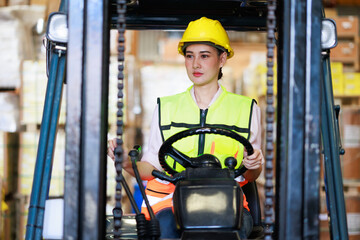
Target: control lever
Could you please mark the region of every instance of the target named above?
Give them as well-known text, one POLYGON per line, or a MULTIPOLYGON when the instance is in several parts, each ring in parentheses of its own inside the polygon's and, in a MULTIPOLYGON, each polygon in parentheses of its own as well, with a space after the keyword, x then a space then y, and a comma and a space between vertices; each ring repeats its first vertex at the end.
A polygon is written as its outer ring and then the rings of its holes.
MULTIPOLYGON (((141 147, 137 144, 129 153, 130 158, 132 163, 132 167, 134 171, 136 180, 138 184, 141 193, 150 216, 150 222, 148 222, 147 227, 147 231, 141 234, 143 235, 147 233, 148 237, 149 235, 151 239, 159 239, 160 235, 160 228, 158 220, 157 220, 148 200, 147 195, 146 197, 145 191, 139 172, 137 168, 136 162, 139 161, 140 151, 141 153, 141 147)), ((144 216, 143 214, 140 215, 144 216)))
POLYGON ((225 167, 226 165, 229 169, 234 171, 235 178, 238 177, 247 171, 247 168, 244 166, 241 167, 241 168, 234 170, 236 165, 237 165, 237 159, 233 157, 229 157, 225 159, 225 167))
POLYGON ((225 159, 225 166, 229 168, 227 169, 234 170, 237 164, 237 159, 233 157, 229 157, 225 159))
POLYGON ((131 192, 129 187, 122 174, 121 175, 121 181, 120 181, 125 190, 126 193, 129 198, 130 202, 132 206, 135 211, 136 215, 135 217, 137 225, 137 230, 138 238, 139 240, 143 240, 147 239, 148 233, 148 229, 147 231, 148 226, 147 222, 145 218, 145 215, 141 213, 131 192))
POLYGON ((136 215, 141 214, 141 213, 132 194, 128 185, 126 181, 123 176, 124 175, 121 175, 121 179, 120 181, 125 190, 125 191, 129 198, 131 205, 133 208, 136 214, 136 215))
POLYGON ((141 178, 137 168, 136 162, 139 161, 140 149, 142 149, 137 147, 139 146, 135 146, 129 153, 130 158, 132 163, 132 165, 135 175, 136 180, 139 186, 142 196, 144 199, 145 203, 150 215, 151 219, 154 219, 155 217, 155 216, 146 196, 144 186, 143 186, 141 178))

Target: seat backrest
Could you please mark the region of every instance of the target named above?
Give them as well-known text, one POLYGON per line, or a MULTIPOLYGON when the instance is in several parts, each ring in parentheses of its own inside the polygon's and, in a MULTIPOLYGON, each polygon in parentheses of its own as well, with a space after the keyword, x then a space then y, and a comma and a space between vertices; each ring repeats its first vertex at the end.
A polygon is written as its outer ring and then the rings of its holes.
POLYGON ((252 215, 253 219, 254 226, 258 226, 262 225, 261 222, 261 213, 260 202, 258 194, 257 186, 255 181, 253 182, 249 182, 242 187, 242 189, 246 197, 250 211, 251 215, 252 215))

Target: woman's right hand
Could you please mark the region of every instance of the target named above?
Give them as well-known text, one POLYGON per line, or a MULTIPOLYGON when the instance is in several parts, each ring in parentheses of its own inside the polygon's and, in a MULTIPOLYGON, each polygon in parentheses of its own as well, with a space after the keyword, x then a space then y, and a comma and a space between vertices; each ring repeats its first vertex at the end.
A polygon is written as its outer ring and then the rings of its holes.
POLYGON ((108 140, 107 155, 113 160, 115 160, 115 156, 114 151, 117 145, 116 140, 116 138, 110 140, 108 140))
MULTIPOLYGON (((152 171, 155 169, 150 163, 146 162, 137 162, 137 167, 141 177, 144 180, 150 180, 154 178, 152 175, 152 171)), ((127 154, 125 153, 126 151, 124 150, 123 160, 122 164, 122 168, 130 174, 130 175, 135 176, 132 166, 132 164, 127 154)), ((113 160, 115 160, 115 156, 114 151, 117 145, 116 140, 116 138, 109 140, 108 141, 107 155, 113 160)))
MULTIPOLYGON (((115 149, 117 146, 116 138, 109 140, 108 141, 107 155, 114 161, 115 161, 115 152, 114 154, 115 149)), ((127 155, 125 150, 124 150, 122 166, 124 170, 125 170, 131 174, 132 174, 132 165, 130 160, 129 159, 128 155, 127 155)))

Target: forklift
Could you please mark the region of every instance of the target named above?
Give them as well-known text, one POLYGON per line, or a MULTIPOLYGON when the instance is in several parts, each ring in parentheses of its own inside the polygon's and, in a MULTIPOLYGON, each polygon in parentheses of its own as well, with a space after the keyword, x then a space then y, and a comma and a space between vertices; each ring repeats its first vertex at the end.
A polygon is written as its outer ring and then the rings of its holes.
MULTIPOLYGON (((348 239, 347 224, 340 161, 340 155, 345 153, 341 145, 338 121, 340 107, 334 105, 330 64, 330 49, 336 46, 336 26, 333 20, 325 18, 322 1, 300 0, 296 1, 266 0, 156 0, 152 1, 138 0, 97 1, 77 0, 62 0, 58 12, 49 15, 46 37, 48 81, 27 224, 26 239, 42 239, 45 205, 47 200, 63 85, 67 83, 65 177, 63 231, 62 239, 159 239, 157 233, 139 236, 139 225, 134 231, 134 220, 123 215, 121 203, 123 187, 127 191, 122 177, 123 145, 123 130, 125 39, 125 30, 184 30, 189 22, 204 16, 219 20, 226 30, 267 32, 267 85, 265 175, 265 194, 264 219, 260 214, 256 183, 249 189, 241 189, 250 192, 249 202, 254 221, 260 232, 255 238, 274 239, 319 239, 320 181, 320 167, 323 159, 330 235, 332 239, 348 239), (105 215, 106 197, 106 151, 108 114, 109 70, 109 41, 110 29, 118 29, 118 83, 117 142, 115 166, 117 174, 116 181, 116 202, 109 230, 109 219, 105 215), (277 58, 277 79, 274 79, 273 67, 275 54, 277 58), (273 81, 277 81, 277 96, 275 101, 273 81), (276 180, 273 174, 276 168, 276 180)), ((232 135, 224 130, 206 128, 189 130, 177 139, 200 131, 232 135)), ((233 168, 230 160, 226 172, 228 180, 241 173, 233 168)), ((173 174, 173 176, 164 175, 166 179, 180 184, 186 177, 173 174)), ((130 152, 132 161, 139 157, 140 152, 138 146, 130 152)), ((186 220, 180 223, 180 227, 191 232, 192 226, 186 220)), ((185 158, 179 160, 193 171, 197 168, 185 158)), ((187 208, 174 203, 179 211, 179 220, 187 208)), ((165 142, 165 150, 174 150, 169 142, 165 142)), ((225 227, 236 230, 236 221, 225 227)), ((220 234, 217 239, 239 239, 235 237, 227 238, 220 234)), ((205 224, 201 229, 205 231, 213 229, 205 224)), ((182 239, 197 239, 192 234, 182 239)), ((224 223, 224 216, 219 216, 219 223, 224 223)))

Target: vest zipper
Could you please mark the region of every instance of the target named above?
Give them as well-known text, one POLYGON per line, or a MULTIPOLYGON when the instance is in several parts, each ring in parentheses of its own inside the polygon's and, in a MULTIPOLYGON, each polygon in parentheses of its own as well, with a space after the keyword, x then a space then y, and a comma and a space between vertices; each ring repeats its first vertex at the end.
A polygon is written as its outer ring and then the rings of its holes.
MULTIPOLYGON (((198 151, 198 155, 202 155, 204 153, 205 141, 205 134, 200 134, 199 137, 198 151)), ((200 109, 200 125, 201 127, 205 127, 206 120, 206 116, 208 111, 208 109, 200 109)))

